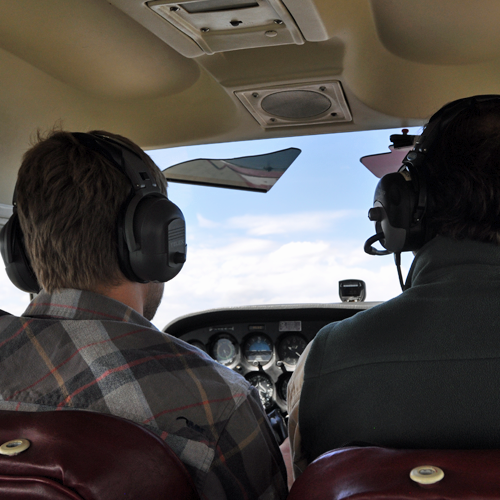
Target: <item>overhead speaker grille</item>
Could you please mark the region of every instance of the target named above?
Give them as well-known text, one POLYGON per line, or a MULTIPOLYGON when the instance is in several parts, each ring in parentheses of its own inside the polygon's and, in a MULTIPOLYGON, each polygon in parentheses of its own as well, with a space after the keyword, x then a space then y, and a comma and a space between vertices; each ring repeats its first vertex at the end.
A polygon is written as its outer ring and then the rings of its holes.
POLYGON ((331 108, 331 103, 329 99, 318 92, 303 90, 291 90, 287 91, 275 92, 262 99, 261 105, 263 110, 268 113, 277 117, 288 119, 306 119, 321 115, 326 112, 331 108))
POLYGON ((353 120, 339 82, 330 82, 313 84, 254 89, 236 92, 237 97, 264 128, 337 122, 347 122, 353 120))

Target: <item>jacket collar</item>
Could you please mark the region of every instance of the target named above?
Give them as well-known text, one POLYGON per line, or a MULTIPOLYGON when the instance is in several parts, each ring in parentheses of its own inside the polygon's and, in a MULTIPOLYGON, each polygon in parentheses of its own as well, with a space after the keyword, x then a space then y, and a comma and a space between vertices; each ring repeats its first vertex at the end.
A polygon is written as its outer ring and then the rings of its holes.
POLYGON ((421 248, 416 255, 408 274, 407 283, 408 288, 440 279, 452 280, 456 278, 463 280, 465 274, 480 275, 486 272, 491 273, 492 266, 497 268, 497 272, 500 277, 500 247, 494 244, 470 240, 456 240, 441 236, 437 236, 421 248))

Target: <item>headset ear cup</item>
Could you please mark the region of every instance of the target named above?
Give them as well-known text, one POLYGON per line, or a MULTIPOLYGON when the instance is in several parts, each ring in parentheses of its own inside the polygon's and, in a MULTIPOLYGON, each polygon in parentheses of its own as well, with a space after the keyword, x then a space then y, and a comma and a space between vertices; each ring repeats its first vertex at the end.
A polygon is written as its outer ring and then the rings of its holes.
POLYGON ((6 272, 10 280, 15 286, 23 291, 30 293, 38 293, 41 289, 36 276, 31 266, 24 243, 24 237, 21 229, 18 214, 14 213, 7 222, 0 232, 0 249, 5 265, 6 272))
POLYGON ((146 283, 150 281, 165 282, 176 276, 181 270, 186 257, 185 228, 184 218, 179 208, 168 199, 152 177, 150 169, 139 154, 121 140, 96 133, 92 134, 73 133, 74 138, 85 146, 101 154, 129 179, 133 190, 122 206, 117 223, 117 245, 118 261, 121 271, 128 280, 135 282, 146 283))
POLYGON ((145 283, 148 281, 139 278, 134 272, 131 266, 130 259, 130 252, 125 231, 126 207, 122 209, 118 219, 117 227, 118 261, 120 269, 125 277, 129 280, 133 282, 145 283))
POLYGON ((133 209, 136 204, 133 198, 126 209, 124 224, 119 236, 122 241, 118 244, 121 250, 120 265, 127 278, 134 281, 145 282, 152 281, 165 282, 170 280, 178 274, 182 268, 186 258, 185 223, 183 215, 180 209, 163 195, 152 195, 141 199, 133 209), (133 227, 133 239, 130 238, 130 223, 133 227))
POLYGON ((379 217, 375 219, 377 230, 381 230, 384 235, 380 242, 385 248, 391 252, 398 253, 403 251, 412 250, 411 246, 410 235, 414 231, 413 222, 413 216, 417 197, 412 182, 407 180, 399 173, 392 173, 384 176, 379 182, 376 188, 374 199, 374 207, 382 207, 383 211, 378 211, 379 217))

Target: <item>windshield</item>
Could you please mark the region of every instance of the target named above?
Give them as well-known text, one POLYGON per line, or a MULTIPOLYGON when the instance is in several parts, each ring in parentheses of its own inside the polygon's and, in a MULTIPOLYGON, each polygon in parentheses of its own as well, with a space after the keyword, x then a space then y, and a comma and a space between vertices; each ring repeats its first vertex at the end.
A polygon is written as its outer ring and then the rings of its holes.
MULTIPOLYGON (((187 261, 181 273, 165 285, 164 298, 153 322, 160 329, 178 316, 206 309, 259 304, 318 303, 339 302, 339 280, 358 279, 366 282, 366 301, 384 301, 399 294, 401 290, 392 256, 376 257, 365 254, 363 248, 365 240, 374 234, 374 227, 367 217, 378 179, 359 162, 361 156, 388 151, 389 137, 400 129, 334 134, 172 148, 147 152, 162 170, 177 163, 199 158, 226 159, 267 153, 293 147, 303 152, 267 194, 173 183, 169 182, 168 195, 182 210, 186 219, 188 251, 187 261)), ((17 315, 23 312, 29 301, 29 296, 11 285, 2 266, 0 273, 0 308, 17 315)), ((402 261, 403 274, 407 273, 412 259, 412 254, 405 254, 402 261)), ((416 134, 420 131, 415 128, 409 132, 416 134)))

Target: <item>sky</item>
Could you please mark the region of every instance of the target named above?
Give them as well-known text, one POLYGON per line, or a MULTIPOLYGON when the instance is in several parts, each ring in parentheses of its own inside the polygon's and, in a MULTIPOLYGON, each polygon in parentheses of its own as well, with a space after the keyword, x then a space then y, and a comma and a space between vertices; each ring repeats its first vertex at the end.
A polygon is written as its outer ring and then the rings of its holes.
MULTIPOLYGON (((364 253, 363 246, 366 239, 374 234, 374 227, 367 217, 378 179, 359 162, 360 157, 370 154, 388 152, 389 136, 400 129, 334 134, 174 148, 147 152, 162 170, 177 163, 197 158, 227 159, 266 153, 291 147, 301 148, 302 153, 271 190, 267 194, 169 183, 168 197, 182 209, 186 220, 188 252, 186 264, 180 274, 165 285, 164 297, 153 322, 160 329, 180 316, 208 309, 261 304, 322 303, 339 302, 338 280, 360 279, 366 282, 367 301, 384 301, 401 293, 393 256, 371 256, 364 253)), ((29 301, 28 295, 16 289, 9 281, 2 266, 0 270, 0 308, 18 316, 23 312, 29 301)), ((403 274, 408 271, 412 258, 410 253, 403 256, 403 274)), ((420 129, 414 128, 409 133, 418 133, 420 129)))

